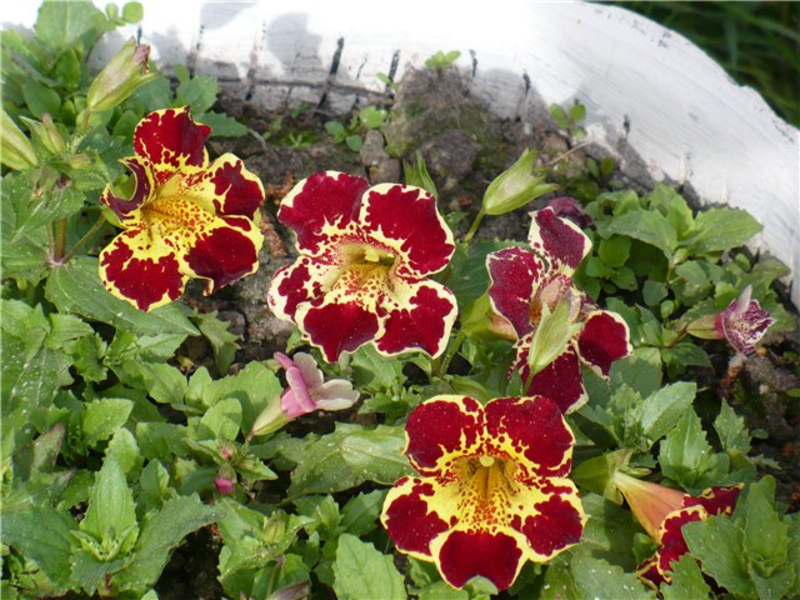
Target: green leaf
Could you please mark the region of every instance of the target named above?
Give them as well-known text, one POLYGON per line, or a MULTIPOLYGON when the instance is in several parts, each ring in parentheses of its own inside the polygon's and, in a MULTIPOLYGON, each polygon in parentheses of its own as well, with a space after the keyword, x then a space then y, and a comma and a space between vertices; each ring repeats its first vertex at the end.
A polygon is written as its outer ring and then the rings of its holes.
POLYGON ((119 428, 109 443, 106 452, 106 456, 110 457, 117 461, 127 477, 134 478, 138 477, 143 463, 143 459, 140 452, 138 444, 133 434, 127 429, 123 428, 119 428))
POLYGON ((581 500, 588 519, 583 532, 582 541, 591 551, 592 555, 606 560, 613 564, 621 566, 631 572, 636 568, 637 563, 631 549, 634 544, 634 538, 642 530, 632 517, 630 511, 596 494, 581 492, 581 500))
POLYGON ((737 451, 745 455, 750 451, 751 445, 751 437, 743 417, 738 416, 732 407, 723 399, 721 408, 718 416, 714 423, 714 427, 719 437, 722 449, 729 453, 737 451))
POLYGON ((728 459, 727 455, 715 454, 707 441, 700 419, 693 410, 686 410, 675 428, 670 431, 661 443, 659 457, 659 461, 664 475, 678 482, 687 489, 696 490, 705 486, 709 481, 721 478, 727 471, 728 459))
POLYGON ((610 374, 612 385, 615 389, 625 384, 636 391, 644 398, 653 394, 661 388, 662 382, 662 370, 660 354, 656 348, 643 347, 635 349, 629 356, 612 364, 610 374))
POLYGON ((367 129, 379 129, 384 123, 388 114, 386 110, 377 108, 373 106, 369 106, 359 111, 359 119, 363 127, 367 129))
POLYGON ((609 222, 605 229, 609 233, 627 236, 652 245, 661 250, 666 256, 671 257, 678 245, 677 234, 667 218, 657 212, 641 210, 634 210, 624 214, 616 216, 609 222))
POLYGON ((200 427, 201 431, 208 439, 225 440, 234 440, 237 436, 240 429, 242 417, 242 407, 238 400, 233 398, 229 398, 221 400, 212 406, 203 416, 200 421, 200 427))
POLYGON ((125 399, 114 399, 108 398, 94 401, 86 404, 81 427, 83 435, 83 442, 87 448, 94 448, 99 442, 107 440, 120 428, 125 424, 133 408, 133 402, 125 399))
POLYGON ((179 77, 180 82, 176 92, 176 97, 175 106, 191 105, 193 113, 199 115, 209 110, 213 105, 219 92, 219 85, 216 78, 211 76, 195 76, 192 79, 179 77))
POLYGON ((212 133, 213 137, 239 137, 248 133, 249 128, 230 116, 209 111, 197 116, 196 121, 212 128, 212 133))
POLYGON ((187 535, 224 517, 225 512, 217 507, 205 506, 196 495, 173 498, 165 502, 162 509, 144 523, 135 550, 136 560, 132 562, 115 577, 115 582, 120 590, 141 590, 153 586, 158 580, 173 550, 178 547, 187 535))
POLYGON ((60 0, 46 0, 40 8, 38 18, 34 28, 37 40, 46 47, 54 51, 62 51, 76 44, 82 49, 85 57, 100 36, 110 28, 106 16, 89 1, 85 0, 78 0, 70 2, 64 2, 60 0))
POLYGON ((345 143, 349 149, 355 152, 359 152, 363 144, 363 141, 360 135, 353 134, 349 135, 345 138, 345 143))
MULTIPOLYGON (((781 519, 774 507, 774 481, 765 478, 757 483, 751 485, 735 515, 739 524, 741 516, 744 522, 743 527, 744 531, 743 548, 748 561, 758 575, 755 579, 757 588, 759 588, 759 580, 771 577, 781 570, 785 569, 789 542, 788 527, 781 519)), ((776 598, 782 596, 778 594, 770 594, 776 598)))
POLYGON ((236 352, 239 348, 238 342, 239 336, 229 332, 230 323, 217 318, 217 310, 209 313, 202 313, 195 316, 194 320, 197 324, 201 332, 206 338, 211 345, 214 355, 216 365, 219 372, 225 374, 233 362, 236 352))
POLYGON ((362 541, 350 534, 343 534, 339 539, 333 570, 335 577, 333 588, 339 600, 362 600, 368 598, 379 598, 383 600, 405 600, 406 594, 403 576, 396 570, 391 556, 382 555, 372 544, 362 541))
POLYGON ((461 310, 479 298, 488 289, 489 277, 486 267, 486 258, 489 253, 514 245, 507 242, 496 242, 477 240, 468 246, 457 244, 457 249, 444 276, 443 282, 455 295, 461 310))
POLYGON ((599 258, 608 266, 617 268, 624 265, 630 255, 631 239, 628 237, 615 235, 609 238, 601 240, 597 250, 599 258))
POLYGON ((682 527, 682 533, 692 555, 701 562, 702 569, 716 580, 718 584, 735 595, 755 598, 755 588, 748 575, 744 561, 746 557, 743 546, 744 532, 727 516, 716 516, 703 521, 688 523, 682 527))
POLYGON ((71 533, 75 528, 73 520, 67 515, 50 508, 42 506, 31 506, 23 512, 12 514, 4 514, 2 519, 3 537, 3 544, 15 547, 26 557, 35 561, 52 582, 63 592, 71 588, 70 575, 70 557, 77 545, 71 533))
POLYGON ((663 437, 675 426, 686 411, 690 409, 695 398, 697 387, 695 383, 683 382, 679 382, 666 386, 648 397, 637 409, 634 416, 635 420, 639 423, 645 436, 651 444, 663 437))
POLYGON ((122 13, 122 19, 129 24, 135 24, 140 22, 144 16, 144 12, 142 4, 136 1, 128 2, 123 6, 122 13))
POLYGON ((660 590, 664 600, 701 600, 710 598, 711 590, 704 578, 702 573, 695 560, 691 555, 686 554, 677 561, 672 563, 672 581, 670 585, 662 584, 660 590))
POLYGON ((187 393, 188 386, 186 376, 176 367, 163 363, 139 363, 138 370, 145 384, 145 388, 153 399, 160 403, 176 405, 183 403, 187 393))
POLYGON ((140 311, 130 304, 113 296, 105 290, 100 280, 98 272, 98 259, 89 257, 75 257, 68 264, 54 270, 47 282, 45 293, 47 299, 57 306, 62 313, 75 313, 87 319, 100 321, 139 335, 176 334, 199 335, 198 331, 183 313, 179 305, 173 304, 161 307, 149 313, 140 311))
POLYGON ((613 598, 617 600, 634 600, 655 599, 657 595, 651 590, 646 588, 633 573, 626 573, 621 567, 610 564, 604 560, 590 556, 587 552, 576 552, 572 559, 571 563, 574 580, 576 586, 584 598, 613 598))
POLYGON ((746 243, 749 239, 762 230, 762 226, 748 213, 742 209, 726 208, 712 208, 699 213, 695 222, 696 233, 688 243, 689 252, 698 254, 723 251, 741 246, 746 243))
POLYGON ((376 490, 359 494, 349 500, 342 510, 341 527, 343 531, 359 537, 363 536, 375 529, 382 507, 386 494, 386 490, 376 490))
POLYGON ((591 458, 581 462, 573 469, 572 479, 583 488, 599 494, 618 505, 623 504, 623 498, 616 485, 613 481, 613 476, 620 467, 628 462, 632 451, 628 449, 622 449, 591 458))

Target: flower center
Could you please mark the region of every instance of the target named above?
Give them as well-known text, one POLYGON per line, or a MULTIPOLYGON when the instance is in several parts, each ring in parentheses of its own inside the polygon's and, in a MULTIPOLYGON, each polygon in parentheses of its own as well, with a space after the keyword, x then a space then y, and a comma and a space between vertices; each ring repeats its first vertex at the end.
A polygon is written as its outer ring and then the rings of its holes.
POLYGON ((468 458, 461 461, 459 477, 461 485, 459 487, 459 512, 477 526, 484 527, 488 524, 499 524, 502 516, 518 492, 518 485, 513 477, 518 467, 515 462, 504 458, 487 455, 482 455, 476 458, 468 458))
POLYGON ((340 251, 344 263, 351 266, 363 266, 371 268, 377 267, 381 267, 387 271, 394 265, 395 259, 395 255, 383 249, 367 244, 360 244, 356 243, 343 245, 340 251))

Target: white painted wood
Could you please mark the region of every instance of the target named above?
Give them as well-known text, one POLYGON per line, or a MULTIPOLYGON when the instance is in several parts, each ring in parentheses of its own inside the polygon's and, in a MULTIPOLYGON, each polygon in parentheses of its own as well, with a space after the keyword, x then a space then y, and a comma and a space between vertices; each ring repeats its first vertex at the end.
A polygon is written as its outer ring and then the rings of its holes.
MULTIPOLYGON (((438 50, 461 50, 459 65, 472 73, 472 87, 499 115, 536 119, 533 98, 567 105, 577 98, 586 105, 589 137, 615 151, 627 143, 643 160, 654 179, 691 184, 704 203, 744 207, 765 226, 752 249, 771 253, 791 267, 792 299, 800 307, 800 159, 798 130, 778 118, 757 93, 732 81, 716 63, 686 39, 642 17, 613 6, 575 2, 539 2, 507 0, 457 7, 451 3, 409 0, 395 6, 363 0, 324 2, 319 0, 211 2, 144 0, 145 18, 140 28, 142 40, 153 45, 153 56, 163 67, 185 61, 199 73, 212 74, 269 107, 285 101, 316 100, 326 91, 336 108, 346 110, 361 92, 383 90, 378 73, 389 73, 395 58, 398 79, 407 68, 417 67, 438 50), (329 74, 337 53, 340 64, 334 75, 329 74)), ((32 25, 39 2, 26 1, 4 4, 2 20, 7 24, 32 25)), ((111 52, 124 38, 119 35, 98 52, 111 52)))

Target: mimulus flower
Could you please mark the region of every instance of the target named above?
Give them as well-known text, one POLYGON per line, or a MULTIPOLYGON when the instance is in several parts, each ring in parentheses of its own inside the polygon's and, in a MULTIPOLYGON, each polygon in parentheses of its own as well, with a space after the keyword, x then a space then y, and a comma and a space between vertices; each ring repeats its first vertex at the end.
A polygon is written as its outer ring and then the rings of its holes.
POLYGON ((720 339, 724 338, 739 353, 747 355, 752 353, 766 331, 775 321, 767 311, 763 310, 757 300, 751 300, 752 288, 748 285, 737 300, 731 302, 727 308, 716 316, 715 323, 716 331, 720 339))
POLYGON ((457 313, 456 297, 446 288, 426 277, 445 269, 455 249, 452 234, 437 211, 435 198, 423 189, 395 184, 382 184, 370 188, 366 179, 330 171, 316 174, 298 183, 281 203, 277 219, 297 232, 296 246, 300 255, 295 263, 279 270, 272 281, 268 296, 270 307, 278 317, 295 322, 310 343, 321 349, 327 362, 336 362, 342 352, 352 352, 366 343, 373 343, 380 353, 388 356, 419 349, 435 357, 442 353, 457 313))
POLYGON ((270 433, 277 430, 295 418, 317 410, 336 411, 351 407, 358 399, 359 395, 350 382, 342 379, 335 379, 325 382, 322 373, 313 357, 303 352, 295 353, 292 359, 279 352, 273 356, 285 370, 288 387, 283 393, 278 402, 272 401, 257 418, 251 430, 250 437, 270 433))
POLYGON ((134 176, 135 187, 129 200, 115 196, 109 185, 102 193, 100 201, 115 213, 125 231, 100 253, 100 276, 107 290, 116 296, 148 311, 179 298, 189 278, 206 279, 206 294, 256 271, 263 237, 253 220, 265 193, 260 180, 246 169, 241 160, 231 154, 225 154, 210 164, 204 145, 212 129, 192 121, 188 107, 152 112, 137 125, 133 138, 135 155, 122 161, 134 176))
POLYGON ((509 373, 519 370, 528 395, 541 394, 555 401, 565 413, 577 409, 587 398, 582 381, 581 362, 606 377, 613 362, 631 353, 628 328, 623 319, 615 313, 601 309, 573 286, 571 276, 592 247, 589 239, 574 224, 557 216, 551 207, 532 213, 532 221, 528 239, 533 251, 518 247, 507 248, 487 255, 487 267, 491 282, 488 293, 493 311, 507 320, 516 337, 516 356, 509 373))
POLYGON ((699 496, 695 497, 675 489, 631 477, 618 471, 614 476, 614 481, 626 499, 634 515, 651 538, 659 544, 659 548, 652 557, 638 566, 637 573, 645 582, 657 589, 663 581, 669 583, 672 579, 672 563, 689 551, 683 536, 682 528, 686 523, 703 520, 716 515, 731 515, 742 486, 714 487, 707 489, 699 496))
POLYGON ((409 417, 406 427, 406 455, 421 477, 404 477, 388 492, 380 519, 398 550, 421 560, 434 562, 445 580, 454 587, 461 588, 476 575, 488 578, 499 591, 510 588, 526 561, 545 562, 579 541, 586 520, 575 485, 568 479, 574 438, 557 405, 543 397, 494 399, 483 406, 473 398, 460 396, 437 396, 417 407, 409 417))

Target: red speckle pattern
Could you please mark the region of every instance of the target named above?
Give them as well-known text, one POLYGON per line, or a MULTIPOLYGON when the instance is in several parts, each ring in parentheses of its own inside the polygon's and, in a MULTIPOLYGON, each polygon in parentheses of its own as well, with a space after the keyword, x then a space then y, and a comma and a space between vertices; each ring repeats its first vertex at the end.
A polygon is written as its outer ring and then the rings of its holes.
POLYGON ((194 122, 189 113, 188 106, 178 109, 169 109, 150 113, 138 124, 134 132, 133 143, 136 155, 145 157, 158 167, 158 183, 162 184, 183 164, 200 167, 205 165, 206 155, 204 146, 211 132, 211 127, 194 122), (168 165, 173 169, 162 169, 160 165, 168 165))
POLYGON ((189 266, 198 276, 211 279, 205 293, 208 294, 252 272, 258 264, 257 251, 252 241, 238 230, 231 227, 213 230, 210 235, 201 237, 187 255, 186 259, 189 266))
POLYGON ((358 211, 362 194, 370 187, 368 181, 363 178, 335 172, 321 172, 313 175, 299 184, 282 203, 277 215, 280 222, 296 231, 298 248, 307 252, 316 253, 321 243, 327 241, 327 237, 322 230, 327 223, 342 228, 352 222, 358 211))
POLYGON ((243 172, 243 164, 237 158, 234 163, 225 163, 212 174, 211 181, 214 185, 215 194, 218 198, 213 201, 219 215, 245 215, 252 220, 260 204, 264 199, 264 191, 257 180, 247 178, 243 172))
POLYGON ((131 199, 127 200, 121 198, 113 194, 110 186, 105 188, 100 198, 101 202, 114 212, 122 221, 132 212, 141 206, 145 201, 149 199, 152 193, 152 184, 147 174, 150 166, 145 159, 140 159, 133 157, 124 159, 121 162, 130 170, 134 177, 135 185, 131 199))
POLYGON ((510 321, 518 337, 521 338, 532 331, 531 320, 531 303, 535 282, 539 278, 543 265, 531 251, 516 246, 491 253, 487 257, 487 268, 491 281, 488 293, 494 310, 510 321))
MULTIPOLYGON (((294 318, 298 303, 309 301, 312 297, 306 285, 312 280, 307 259, 302 257, 298 261, 278 270, 273 278, 272 285, 276 287, 278 296, 286 302, 281 311, 290 318, 294 318)), ((275 312, 275 295, 270 294, 268 298, 270 306, 275 312)))
POLYGON ((319 346, 328 362, 336 362, 341 352, 352 352, 365 343, 375 338, 379 329, 378 317, 355 303, 340 304, 332 303, 310 308, 306 313, 299 324, 302 330, 307 333, 315 345, 319 346))
MULTIPOLYGON (((579 359, 574 350, 570 349, 556 359, 533 377, 527 391, 527 395, 541 395, 556 403, 564 414, 579 406, 585 396, 579 359)), ((520 369, 523 383, 528 380, 530 371, 527 365, 527 357, 530 346, 520 342, 518 346, 518 355, 511 369, 520 369)))
POLYGON ((104 284, 110 291, 115 291, 134 302, 138 309, 145 311, 163 299, 166 294, 173 301, 180 296, 184 287, 184 278, 180 272, 178 263, 174 256, 168 255, 155 260, 134 258, 134 253, 126 242, 126 237, 133 237, 136 232, 130 234, 124 233, 117 237, 101 255, 100 270, 105 273, 104 284))
POLYGON ((541 512, 537 516, 526 518, 520 531, 525 535, 534 551, 542 556, 548 557, 561 550, 580 541, 583 529, 582 516, 570 503, 555 495, 544 502, 536 505, 536 509, 541 512))
POLYGON ((413 348, 419 348, 431 355, 439 355, 441 342, 446 341, 445 332, 446 320, 453 321, 457 310, 457 303, 452 293, 445 288, 435 288, 428 286, 421 286, 409 302, 411 309, 403 308, 390 313, 385 322, 385 333, 376 341, 377 349, 386 354, 397 354, 413 348))
POLYGON ((581 358, 588 363, 600 369, 603 375, 608 375, 613 362, 627 356, 631 350, 628 329, 624 323, 616 319, 609 313, 605 311, 598 311, 591 315, 585 323, 578 340, 578 347, 581 358))
POLYGON ((402 241, 401 252, 404 256, 407 264, 401 266, 400 276, 410 275, 418 277, 438 272, 447 265, 455 249, 454 244, 449 240, 448 231, 437 211, 435 198, 420 188, 408 188, 398 185, 394 185, 385 190, 368 192, 364 203, 361 221, 365 229, 379 231, 381 236, 397 241, 402 241))
POLYGON ((473 577, 482 576, 491 581, 500 592, 511 586, 519 570, 523 552, 515 538, 503 533, 492 534, 485 532, 470 532, 456 530, 449 534, 439 553, 439 561, 441 572, 448 583, 454 587, 461 588, 473 577))
POLYGON ((538 248, 557 261, 573 270, 577 268, 583 258, 588 241, 583 233, 573 228, 569 222, 556 216, 552 209, 547 208, 534 213, 530 239, 530 243, 534 248, 538 248), (535 230, 541 240, 541 248, 534 234, 535 230))
POLYGON ((485 406, 487 429, 487 438, 486 445, 489 454, 496 455, 505 447, 512 447, 515 454, 511 456, 517 463, 528 471, 556 476, 566 475, 570 471, 571 465, 570 457, 574 440, 558 406, 545 397, 531 398, 498 398, 485 406))
POLYGON ((414 467, 422 473, 437 471, 443 466, 438 463, 447 454, 457 454, 461 455, 473 449, 485 432, 485 419, 483 407, 473 398, 464 397, 461 404, 443 400, 433 400, 422 404, 415 409, 409 417, 406 426, 408 442, 406 454, 414 467))
MULTIPOLYGON (((433 494, 432 486, 419 479, 412 479, 413 490, 409 493, 399 496, 387 506, 384 512, 384 525, 398 548, 405 552, 413 552, 430 556, 430 543, 440 534, 449 529, 450 525, 441 519, 433 512, 429 512, 428 506, 424 498, 429 497, 433 494)), ((409 479, 405 478, 395 485, 402 485, 409 479)))

